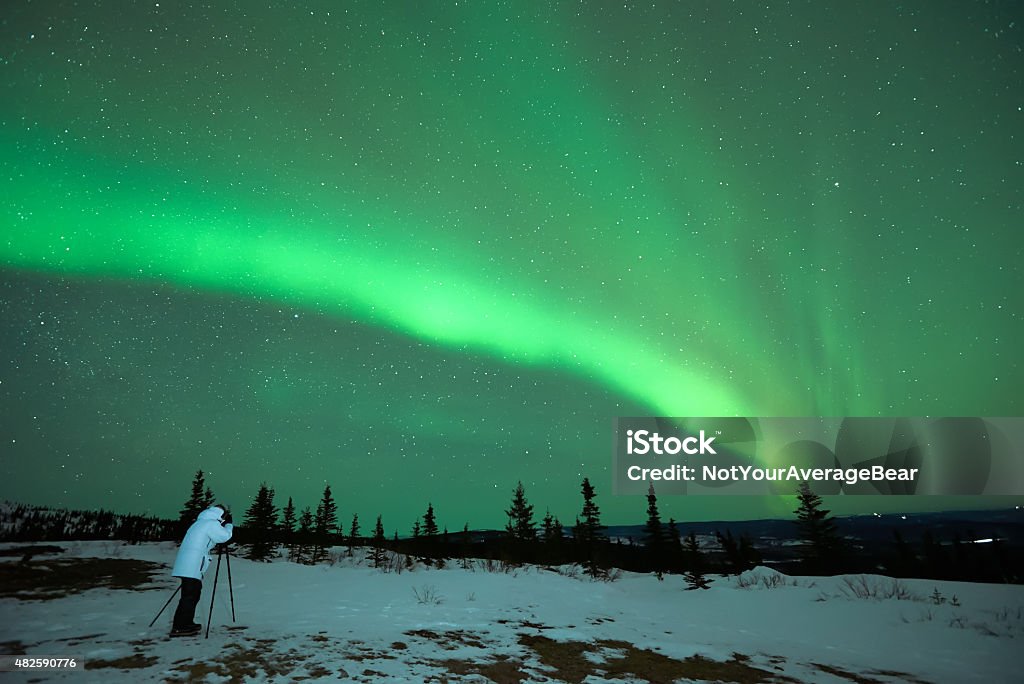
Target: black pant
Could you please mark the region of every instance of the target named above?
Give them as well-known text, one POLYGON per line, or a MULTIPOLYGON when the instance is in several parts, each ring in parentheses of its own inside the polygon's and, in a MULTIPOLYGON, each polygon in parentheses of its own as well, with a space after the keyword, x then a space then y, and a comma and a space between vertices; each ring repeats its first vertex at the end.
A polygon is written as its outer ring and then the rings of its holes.
POLYGON ((191 628, 194 623, 194 615, 196 607, 199 601, 202 588, 202 582, 198 579, 181 577, 181 594, 178 606, 174 615, 172 629, 176 630, 181 629, 191 628))

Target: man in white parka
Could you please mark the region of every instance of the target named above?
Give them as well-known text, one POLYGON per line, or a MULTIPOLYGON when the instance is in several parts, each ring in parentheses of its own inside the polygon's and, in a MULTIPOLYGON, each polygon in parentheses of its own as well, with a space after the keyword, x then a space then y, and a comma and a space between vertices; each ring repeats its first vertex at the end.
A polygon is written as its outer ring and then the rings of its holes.
POLYGON ((201 512, 196 520, 187 531, 179 549, 172 571, 172 575, 181 579, 181 595, 178 606, 174 615, 171 636, 180 636, 197 634, 202 627, 193 621, 196 607, 199 601, 202 588, 202 577, 212 560, 209 553, 216 544, 226 542, 231 538, 233 527, 230 514, 224 505, 215 505, 201 512))

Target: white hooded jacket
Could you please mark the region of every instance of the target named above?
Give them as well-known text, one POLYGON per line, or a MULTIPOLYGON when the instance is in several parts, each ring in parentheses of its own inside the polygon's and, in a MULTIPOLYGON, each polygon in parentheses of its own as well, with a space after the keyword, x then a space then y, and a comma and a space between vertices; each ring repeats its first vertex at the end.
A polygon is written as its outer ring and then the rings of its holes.
POLYGON ((200 579, 212 561, 209 554, 214 545, 228 541, 232 535, 233 525, 229 523, 222 525, 221 521, 224 511, 221 507, 214 506, 201 512, 196 521, 189 528, 180 546, 172 571, 173 576, 200 579))

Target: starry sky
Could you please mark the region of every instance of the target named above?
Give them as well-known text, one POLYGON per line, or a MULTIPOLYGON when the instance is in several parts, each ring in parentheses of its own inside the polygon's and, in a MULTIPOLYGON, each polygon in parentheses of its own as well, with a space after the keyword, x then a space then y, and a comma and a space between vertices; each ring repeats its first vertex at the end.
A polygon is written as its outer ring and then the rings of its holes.
MULTIPOLYGON (((1022 415, 1024 131, 1024 13, 1017 2, 727 2, 129 3, 12 1, 0 22, 0 497, 40 504, 176 515, 199 467, 218 496, 241 511, 263 480, 301 506, 314 506, 326 482, 333 486, 342 519, 384 516, 385 528, 406 533, 430 501, 448 528, 499 526, 518 479, 535 506, 571 522, 580 509, 579 482, 590 476, 607 523, 642 522, 646 500, 610 495, 613 418, 640 415, 1022 415)), ((682 520, 776 516, 794 508, 789 498, 663 497, 662 514, 682 520)), ((845 497, 828 502, 838 512, 996 506, 1002 499, 845 497)))

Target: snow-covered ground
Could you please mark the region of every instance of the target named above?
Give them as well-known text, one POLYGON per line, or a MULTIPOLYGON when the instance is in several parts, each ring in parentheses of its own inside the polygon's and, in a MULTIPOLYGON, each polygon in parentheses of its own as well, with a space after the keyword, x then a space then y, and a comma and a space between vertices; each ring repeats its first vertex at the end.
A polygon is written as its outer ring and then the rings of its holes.
MULTIPOLYGON (((789 578, 762 567, 739 578, 716 577, 709 590, 686 591, 681 578, 624 573, 616 582, 593 582, 565 567, 560 572, 530 567, 508 573, 461 569, 456 565, 383 574, 368 567, 359 555, 315 568, 286 562, 254 563, 234 556, 231 565, 237 622, 232 623, 226 574, 222 565, 209 638, 167 639, 174 600, 153 628, 147 626, 177 585, 167 574, 176 552, 173 543, 125 546, 112 542, 64 542, 65 552, 27 560, 43 578, 46 564, 60 558, 92 568, 92 558, 137 559, 161 564, 164 570, 143 588, 95 588, 43 600, 0 599, 0 653, 82 657, 89 670, 34 675, 43 681, 296 681, 300 680, 397 682, 494 681, 502 682, 587 681, 897 682, 1020 682, 1024 619, 1024 587, 868 577, 789 578)), ((210 570, 196 618, 206 625, 214 570, 210 570)), ((13 680, 30 681, 27 675, 6 675, 13 680)), ((4 563, 18 564, 21 557, 4 557, 4 563)))

